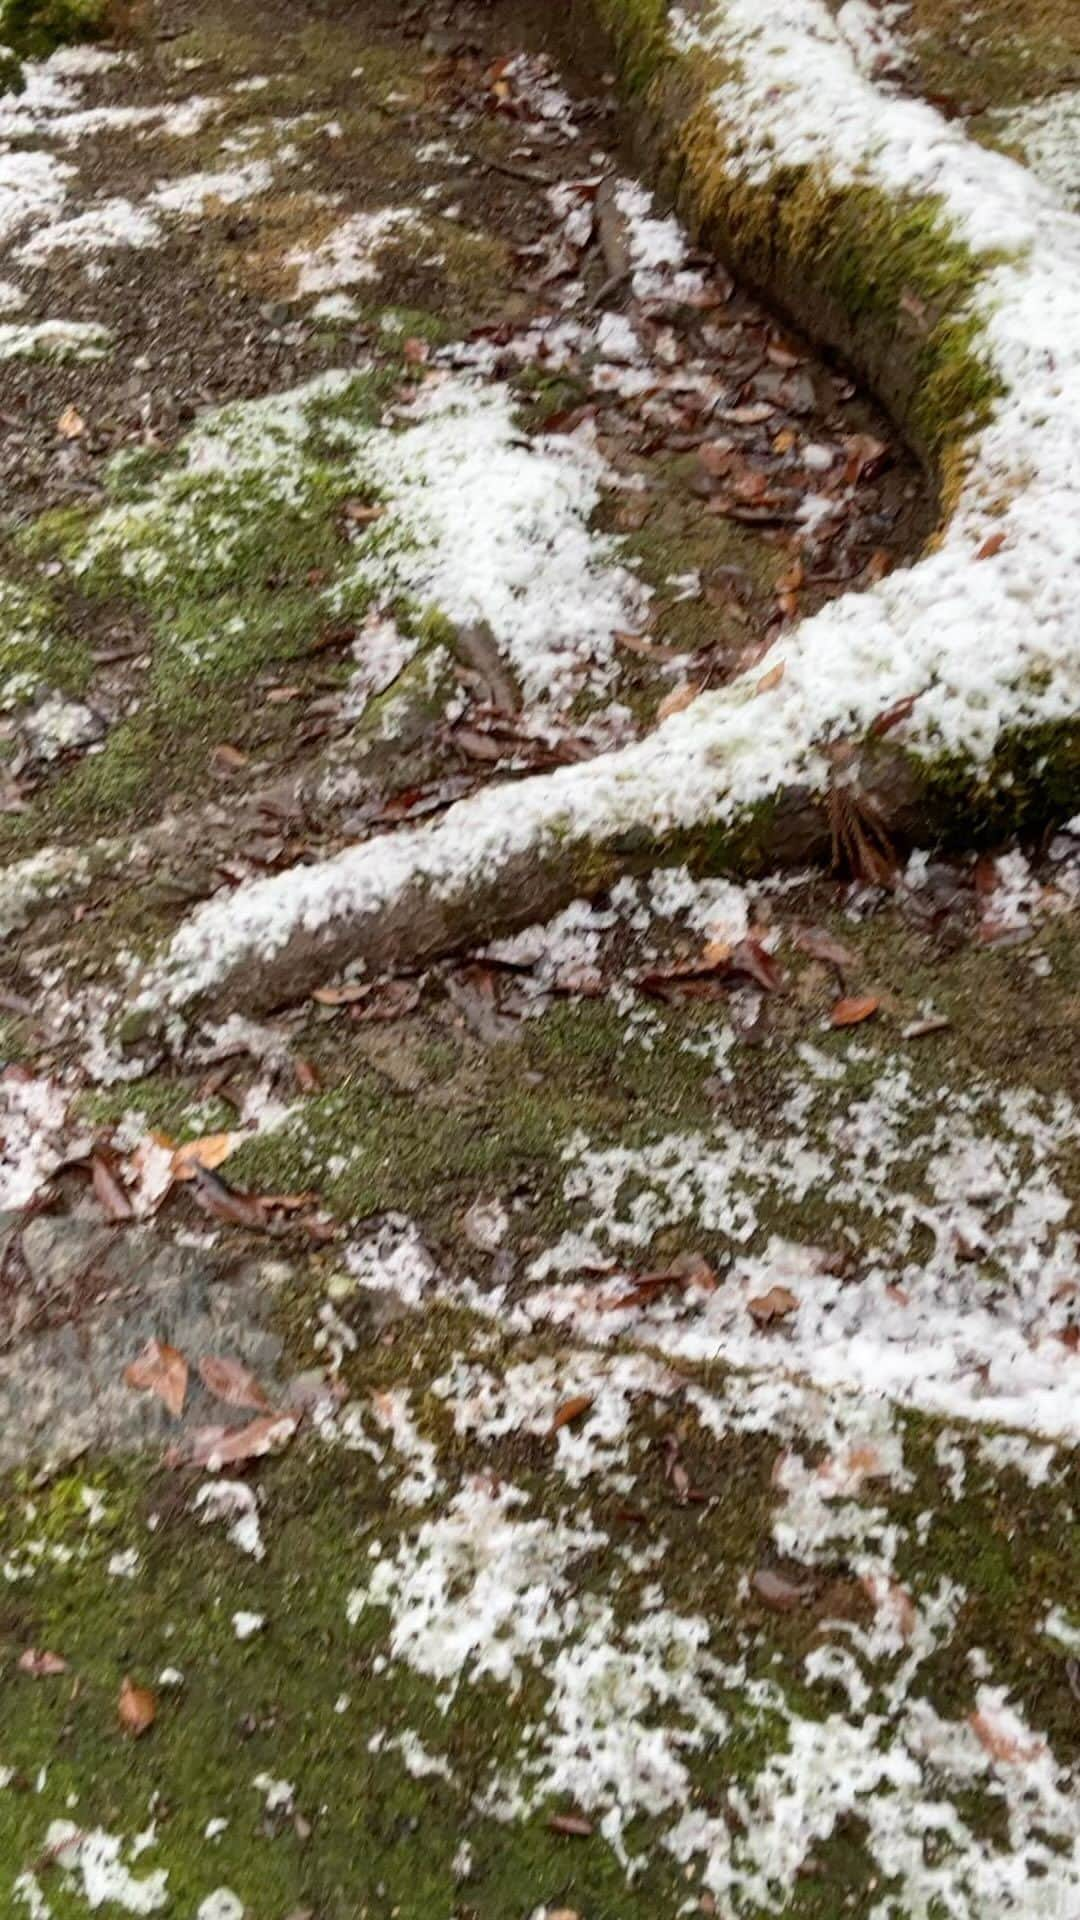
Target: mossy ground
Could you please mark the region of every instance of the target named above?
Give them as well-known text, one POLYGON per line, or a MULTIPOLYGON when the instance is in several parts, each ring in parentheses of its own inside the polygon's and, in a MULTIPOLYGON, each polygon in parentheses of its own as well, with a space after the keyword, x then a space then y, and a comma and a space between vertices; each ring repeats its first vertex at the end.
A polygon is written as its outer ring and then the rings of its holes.
POLYGON ((921 91, 969 112, 1016 105, 1076 84, 1080 54, 1080 20, 1070 0, 952 0, 914 0, 904 30, 921 91))

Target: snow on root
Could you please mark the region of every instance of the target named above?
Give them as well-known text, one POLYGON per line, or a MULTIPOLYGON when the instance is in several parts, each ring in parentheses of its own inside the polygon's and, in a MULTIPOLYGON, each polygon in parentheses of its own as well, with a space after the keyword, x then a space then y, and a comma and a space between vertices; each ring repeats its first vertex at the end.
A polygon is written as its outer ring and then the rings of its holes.
MULTIPOLYGON (((718 133, 736 136, 731 164, 755 182, 784 167, 818 167, 839 184, 868 182, 897 196, 932 196, 959 239, 987 263, 975 307, 987 359, 1003 389, 993 419, 973 443, 971 464, 956 510, 936 550, 862 594, 843 596, 781 638, 764 684, 756 671, 672 718, 647 742, 515 787, 512 806, 499 790, 461 804, 436 825, 357 849, 318 867, 257 883, 203 909, 181 930, 147 987, 147 998, 180 1007, 284 950, 292 938, 385 911, 418 889, 450 901, 530 855, 538 860, 569 843, 738 822, 759 802, 798 782, 822 790, 830 772, 821 744, 865 733, 883 714, 908 701, 913 709, 896 737, 928 761, 949 753, 978 767, 1017 730, 1076 721, 1080 706, 1080 640, 1076 613, 1080 555, 1080 223, 1024 168, 975 144, 925 104, 878 91, 820 0, 735 0, 693 19, 673 11, 673 37, 683 51, 701 47, 735 62, 739 76, 714 95, 718 133)), ((459 411, 435 395, 418 430, 427 465, 415 478, 404 469, 405 446, 384 442, 383 477, 422 526, 426 522, 444 564, 395 555, 398 585, 426 585, 457 611, 507 600, 549 552, 546 530, 514 521, 509 549, 477 541, 458 559, 452 538, 462 512, 439 483, 484 437, 482 412, 459 411)), ((587 558, 584 544, 563 566, 571 602, 587 558)))

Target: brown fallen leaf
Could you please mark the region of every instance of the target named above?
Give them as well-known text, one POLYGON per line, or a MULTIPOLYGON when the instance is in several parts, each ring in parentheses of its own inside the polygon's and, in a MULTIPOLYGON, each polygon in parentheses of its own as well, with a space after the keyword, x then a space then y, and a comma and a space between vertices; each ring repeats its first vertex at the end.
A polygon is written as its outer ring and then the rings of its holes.
POLYGON ((779 991, 783 982, 783 975, 775 958, 763 945, 760 939, 751 934, 738 942, 732 949, 728 963, 732 971, 744 975, 769 992, 779 991))
POLYGON ((554 1415, 550 1431, 554 1433, 584 1415, 593 1406, 594 1396, 585 1394, 572 1397, 562 1404, 554 1415))
POLYGON ((659 724, 676 714, 684 710, 697 699, 702 690, 703 682, 687 682, 668 693, 660 702, 656 710, 655 721, 659 724))
POLYGON ((887 1575, 879 1573, 872 1573, 861 1576, 861 1583, 875 1609, 890 1616, 905 1643, 910 1640, 918 1622, 918 1615, 911 1597, 901 1584, 887 1575))
POLYGON ((948 1029, 952 1022, 944 1015, 933 1015, 910 1022, 902 1029, 901 1037, 906 1040, 919 1039, 948 1029))
POLYGON ((193 1436, 192 1461, 215 1472, 224 1466, 239 1465, 281 1450, 290 1442, 299 1424, 299 1417, 292 1414, 272 1413, 254 1420, 242 1428, 223 1431, 219 1428, 201 1429, 193 1436))
POLYGON ((918 700, 921 696, 918 692, 901 699, 877 716, 870 725, 869 732, 872 737, 879 738, 884 737, 910 717, 918 700))
POLYGON ((17 1664, 20 1671, 34 1678, 52 1677, 68 1672, 68 1662, 61 1656, 46 1650, 29 1647, 20 1654, 17 1664))
POLYGON ((247 766, 249 756, 243 751, 230 743, 224 742, 216 745, 212 750, 210 757, 211 763, 215 770, 224 773, 238 772, 247 766))
POLYGON ((200 1377, 210 1393, 226 1404, 240 1408, 251 1408, 261 1411, 270 1411, 270 1403, 260 1383, 251 1371, 236 1360, 205 1355, 197 1362, 200 1377))
POLYGON ((800 1585, 772 1569, 761 1568, 756 1570, 752 1578, 753 1589, 765 1606, 776 1612, 789 1612, 799 1609, 811 1590, 808 1586, 800 1585))
POLYGON ((193 1179, 197 1167, 212 1170, 222 1164, 234 1150, 243 1136, 237 1133, 226 1132, 201 1137, 187 1142, 175 1149, 172 1162, 173 1178, 184 1183, 193 1179))
POLYGON ((769 1289, 766 1293, 748 1299, 746 1307, 757 1324, 766 1325, 786 1317, 798 1309, 799 1299, 784 1286, 778 1285, 769 1289))
POLYGON ((755 691, 760 694, 773 690, 780 684, 784 677, 786 669, 786 663, 781 661, 762 676, 757 683, 755 691))
POLYGON ((821 927, 804 927, 798 929, 793 936, 793 946, 810 957, 831 965, 842 971, 855 965, 855 954, 821 927))
POLYGON ((881 1004, 879 996, 865 995, 856 997, 845 997, 836 1002, 830 1014, 830 1025, 835 1028, 843 1028, 862 1023, 873 1017, 879 1010, 881 1004))
POLYGON ((311 1094, 319 1090, 321 1083, 319 1074, 315 1066, 303 1056, 295 1055, 292 1062, 294 1075, 298 1087, 302 1093, 311 1094))
POLYGON ((86 423, 74 405, 70 405, 63 410, 57 421, 57 431, 60 436, 68 440, 73 440, 82 436, 86 430, 86 423))
POLYGON ((103 1156, 95 1153, 91 1161, 91 1178, 93 1190, 107 1221, 118 1223, 131 1220, 135 1214, 132 1203, 125 1189, 103 1156))
POLYGON ((998 1715, 986 1709, 968 1715, 969 1723, 983 1747, 995 1760, 1009 1764, 1023 1764, 1039 1758, 1046 1750, 1045 1743, 1033 1738, 1025 1739, 1013 1724, 1013 1715, 998 1715))
POLYGON ((550 1830, 556 1833, 576 1837, 590 1837, 594 1830, 592 1821, 582 1815, 570 1813, 561 1813, 550 1816, 547 1824, 550 1830))
POLYGON ((192 1169, 192 1188, 198 1202, 206 1212, 225 1223, 238 1225, 257 1231, 267 1231, 269 1226, 267 1202, 261 1197, 236 1191, 221 1177, 196 1161, 192 1169))
POLYGON ((360 1001, 368 997, 374 990, 373 983, 350 981, 315 989, 310 997, 322 1006, 338 1007, 360 1001))
POLYGON ((981 545, 976 554, 976 558, 980 560, 986 559, 996 556, 1005 545, 1006 537, 1004 530, 999 530, 989 536, 981 545))
POLYGON ((189 1372, 187 1360, 177 1348, 150 1338, 139 1356, 127 1366, 123 1375, 124 1383, 135 1390, 152 1392, 175 1418, 179 1418, 183 1411, 189 1372))
POLYGON ((118 1704, 118 1713, 121 1726, 125 1732, 133 1738, 139 1738, 149 1730, 157 1716, 157 1705, 155 1696, 151 1690, 133 1682, 130 1676, 125 1676, 121 1687, 118 1704))

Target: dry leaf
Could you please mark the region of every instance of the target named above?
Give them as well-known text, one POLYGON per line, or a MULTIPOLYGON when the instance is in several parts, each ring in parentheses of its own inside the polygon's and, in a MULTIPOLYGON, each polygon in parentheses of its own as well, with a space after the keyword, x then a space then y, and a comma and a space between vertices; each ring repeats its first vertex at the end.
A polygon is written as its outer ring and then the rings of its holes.
POLYGON ((123 1378, 126 1385, 137 1390, 151 1392, 159 1398, 174 1417, 179 1418, 183 1411, 188 1379, 188 1364, 182 1352, 171 1346, 151 1338, 139 1356, 125 1368, 123 1378))
POLYGON ((767 1607, 776 1612, 790 1612, 800 1607, 810 1590, 807 1586, 800 1585, 771 1569, 762 1568, 753 1573, 752 1584, 755 1593, 767 1607))
POLYGON ((594 1400, 593 1395, 578 1395, 569 1399, 558 1408, 552 1420, 551 1432, 555 1433, 582 1416, 592 1407, 594 1400))
POLYGON ((885 1574, 872 1573, 861 1576, 861 1583, 875 1609, 890 1616, 905 1642, 910 1641, 918 1620, 917 1611, 910 1596, 900 1583, 885 1574))
POLYGON ((134 1210, 128 1194, 102 1155, 94 1154, 91 1163, 91 1178, 94 1193, 107 1220, 116 1223, 133 1219, 134 1210))
POLYGON ((368 997, 373 991, 373 984, 353 981, 324 987, 314 990, 311 996, 317 1003, 331 1007, 337 1007, 359 1001, 368 997))
POLYGON ((193 1461, 215 1471, 225 1466, 242 1464, 280 1450, 292 1439, 300 1421, 296 1415, 271 1413, 255 1420, 242 1428, 224 1431, 214 1428, 201 1430, 193 1438, 193 1461))
POLYGON ((227 1404, 241 1408, 252 1408, 262 1411, 269 1410, 270 1404, 264 1391, 254 1374, 238 1361, 207 1355, 198 1360, 198 1370, 201 1378, 210 1393, 227 1404))
POLYGON ((20 1655, 17 1663, 19 1671, 36 1678, 51 1677, 65 1673, 68 1669, 68 1663, 63 1657, 48 1651, 31 1647, 24 1650, 20 1655))
POLYGON ((656 711, 655 719, 658 724, 670 717, 686 709, 698 696, 702 690, 702 682, 688 682, 675 688, 661 700, 656 711))
POLYGON ((82 436, 86 429, 86 423, 73 404, 69 405, 61 414, 57 422, 57 432, 66 439, 73 440, 82 436))
POLYGON ((732 950, 729 963, 732 971, 746 975, 766 991, 772 992, 780 989, 783 977, 778 964, 772 955, 754 935, 750 935, 738 942, 732 950))
POLYGON ((786 669, 786 663, 781 661, 762 676, 757 683, 755 691, 759 694, 772 690, 780 684, 784 677, 786 669))
POLYGON ((121 1726, 131 1737, 137 1738, 146 1733, 153 1724, 157 1715, 157 1705, 155 1696, 149 1689, 134 1683, 129 1676, 125 1676, 119 1696, 118 1711, 121 1726))
POLYGON ((748 1299, 747 1308, 754 1320, 760 1325, 768 1325, 775 1321, 786 1317, 795 1311, 799 1304, 798 1298, 785 1287, 778 1285, 771 1288, 764 1294, 748 1299))
POLYGON ((818 927, 798 928, 793 937, 793 945, 800 951, 813 958, 842 970, 855 965, 855 956, 848 948, 822 928, 818 927))
POLYGON ((237 1133, 225 1132, 202 1137, 187 1142, 176 1148, 173 1154, 172 1169, 174 1178, 179 1181, 188 1181, 194 1178, 196 1167, 212 1170, 222 1164, 234 1150, 243 1136, 237 1133))
POLYGON ((1045 1743, 1033 1738, 1025 1738, 1021 1725, 1010 1712, 997 1713, 984 1709, 969 1715, 969 1723, 983 1747, 997 1761, 1013 1764, 1026 1763, 1039 1758, 1046 1750, 1045 1743))
POLYGON ((268 1203, 258 1196, 241 1193, 230 1187, 226 1181, 210 1169, 196 1161, 192 1167, 192 1185, 196 1198, 205 1211, 223 1222, 261 1231, 268 1231, 268 1203))
POLYGON ((994 557, 1001 551, 1005 544, 1006 536, 1004 530, 999 530, 987 537, 977 551, 976 558, 980 560, 994 557))
POLYGON ((551 1815, 548 1822, 549 1829, 556 1833, 577 1837, 589 1837, 593 1832, 593 1824, 587 1817, 577 1814, 568 1813, 551 1815))
POLYGON ((830 1025, 836 1028, 842 1028, 862 1023, 874 1016, 880 1008, 880 998, 872 995, 861 996, 841 999, 835 1003, 830 1016, 830 1025))

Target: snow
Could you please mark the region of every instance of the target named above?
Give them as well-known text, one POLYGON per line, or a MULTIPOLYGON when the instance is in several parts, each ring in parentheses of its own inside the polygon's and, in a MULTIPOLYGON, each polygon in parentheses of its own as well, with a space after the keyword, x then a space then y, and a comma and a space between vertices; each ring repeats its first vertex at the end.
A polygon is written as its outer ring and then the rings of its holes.
POLYGON ((193 173, 159 185, 151 195, 152 203, 166 211, 181 213, 190 217, 202 217, 215 203, 229 205, 254 198, 268 190, 273 181, 273 168, 268 161, 256 159, 244 166, 222 171, 193 173))
POLYGON ((1029 101, 1019 107, 1002 110, 993 116, 996 136, 1002 145, 1020 147, 1027 165, 1045 185, 1075 212, 1080 213, 1080 87, 1065 88, 1042 100, 1029 101))
POLYGON ((381 249, 400 236, 414 233, 423 226, 411 208, 381 208, 373 213, 353 213, 315 247, 295 250, 287 256, 286 264, 296 269, 296 291, 298 295, 327 294, 375 280, 378 276, 377 256, 381 249))
POLYGON ((92 323, 55 319, 36 323, 0 323, 0 360, 16 358, 37 358, 88 360, 98 358, 107 350, 110 336, 105 327, 92 323))
POLYGON ((1080 1435, 1077 1393, 1080 1363, 1064 1338, 1080 1245, 1069 1221, 1068 1155, 1080 1141, 1080 1119, 1063 1095, 1052 1101, 983 1084, 955 1091, 930 1113, 907 1066, 881 1067, 872 1092, 855 1099, 828 1059, 804 1047, 802 1065, 777 1092, 773 1127, 739 1130, 726 1121, 711 1135, 668 1135, 645 1147, 591 1148, 582 1137, 569 1142, 564 1193, 588 1222, 532 1261, 536 1290, 520 1312, 574 1325, 594 1340, 631 1336, 675 1358, 723 1360, 757 1372, 781 1366, 825 1387, 859 1391, 984 1423, 994 1419, 1062 1440, 1080 1435), (731 1264, 714 1292, 663 1298, 647 1308, 612 1309, 619 1282, 549 1284, 553 1274, 640 1260, 661 1230, 691 1222, 709 1245, 718 1235, 731 1264), (795 1222, 801 1205, 836 1205, 851 1245, 849 1268, 840 1271, 818 1246, 772 1234, 764 1223, 778 1206, 795 1222), (780 1331, 758 1327, 749 1305, 775 1287, 785 1288, 795 1302, 780 1331))
MULTIPOLYGON (((1073 719, 1080 706, 1080 654, 1075 641, 1076 578, 1080 563, 1080 227, 1031 176, 919 102, 883 96, 860 74, 828 8, 814 0, 736 0, 699 20, 673 13, 673 33, 683 49, 705 48, 734 60, 739 76, 714 94, 717 125, 739 134, 732 162, 749 181, 765 181, 777 167, 819 165, 840 185, 867 179, 891 193, 938 194, 955 234, 986 260, 977 305, 989 359, 1005 383, 994 419, 979 437, 960 502, 940 542, 919 563, 832 603, 781 637, 773 651, 780 681, 762 689, 756 669, 723 691, 706 693, 639 744, 516 786, 511 810, 496 790, 458 804, 432 827, 352 850, 322 866, 256 883, 199 912, 178 936, 150 990, 173 1005, 285 944, 292 927, 382 908, 414 882, 453 892, 568 833, 606 841, 631 828, 661 834, 708 820, 729 822, 792 781, 824 788, 830 773, 822 742, 863 734, 882 713, 910 697, 915 705, 900 738, 916 752, 987 761, 1006 731, 1073 719), (1005 536, 999 552, 977 558, 988 536, 1005 536)), ((553 495, 554 467, 515 460, 497 392, 465 405, 460 389, 442 387, 420 397, 414 434, 381 443, 376 469, 435 542, 434 548, 387 562, 386 576, 444 599, 455 618, 495 609, 505 646, 538 561, 555 608, 583 594, 602 659, 618 589, 588 578, 580 545, 572 568, 544 522, 529 539, 533 481, 553 495), (469 537, 500 504, 486 478, 496 452, 516 488, 516 511, 501 518, 509 548, 469 537)), ((672 271, 674 239, 631 198, 642 271, 672 271)), ((580 446, 562 488, 561 525, 574 525, 596 483, 580 446)))
POLYGON ((156 245, 161 237, 160 227, 150 212, 120 195, 93 204, 81 212, 37 226, 31 237, 16 251, 16 259, 29 266, 38 266, 56 252, 88 254, 119 248, 139 249, 156 245))
POLYGON ((146 1915, 160 1910, 168 1904, 167 1870, 158 1868, 145 1877, 135 1877, 121 1859, 125 1842, 101 1829, 83 1830, 69 1821, 55 1820, 50 1825, 45 1837, 44 1850, 80 1889, 82 1897, 91 1910, 113 1905, 135 1915, 146 1915))

